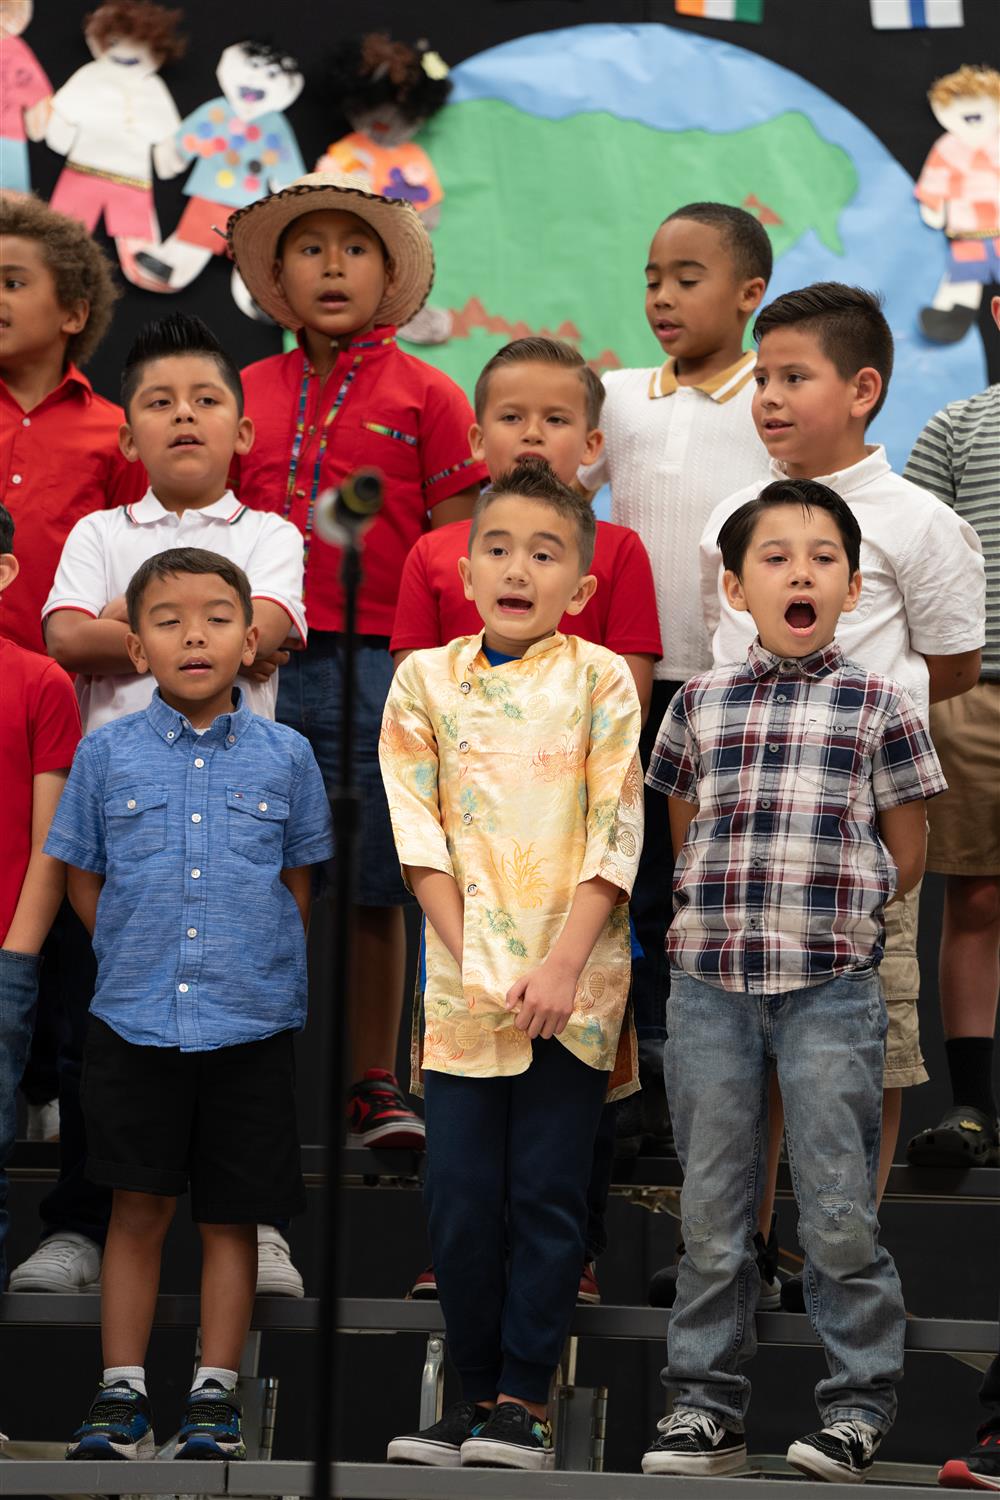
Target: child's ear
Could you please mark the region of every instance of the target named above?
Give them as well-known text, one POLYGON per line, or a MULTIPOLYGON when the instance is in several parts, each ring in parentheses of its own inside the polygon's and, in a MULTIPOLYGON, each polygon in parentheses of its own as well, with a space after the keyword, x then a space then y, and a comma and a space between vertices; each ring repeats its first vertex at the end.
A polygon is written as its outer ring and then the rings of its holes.
POLYGON ((883 388, 882 377, 877 370, 871 367, 863 367, 854 378, 855 394, 850 413, 852 417, 866 417, 877 403, 883 388))
POLYGON ((255 429, 251 419, 245 416, 239 420, 236 437, 234 443, 234 453, 238 455, 246 455, 252 448, 255 437, 255 429))
POLYGON ((725 570, 723 577, 723 588, 727 601, 732 609, 738 612, 748 612, 749 608, 745 596, 741 580, 737 574, 731 570, 725 570))
POLYGON ((79 299, 72 304, 70 308, 64 309, 64 316, 60 331, 68 336, 73 336, 82 332, 86 325, 90 310, 90 305, 88 299, 79 299))
POLYGON ((120 451, 129 462, 137 462, 139 457, 129 424, 127 422, 120 425, 118 437, 120 451))
POLYGON ((150 668, 139 635, 130 630, 126 637, 126 648, 137 674, 144 675, 150 668))
POLYGON ((746 312, 752 312, 758 308, 765 294, 767 283, 762 277, 755 277, 745 282, 742 288, 740 298, 741 309, 746 312))
POLYGON ((464 596, 469 602, 474 599, 471 576, 471 565, 470 560, 466 557, 458 558, 458 570, 462 581, 464 592, 464 596))
POLYGON ((11 553, 0 553, 0 592, 7 588, 17 578, 19 571, 19 564, 15 555, 11 553))
POLYGON ((604 446, 604 435, 598 428, 588 432, 580 459, 579 467, 589 466, 597 460, 604 446))
POLYGON ((485 457, 483 446, 483 429, 475 422, 470 428, 468 434, 468 440, 472 457, 479 462, 484 461, 485 457))
POLYGON ((572 615, 579 614, 595 593, 597 586, 596 576, 588 574, 581 577, 576 591, 566 607, 565 613, 572 615))
POLYGON ((247 627, 242 657, 242 663, 246 666, 252 665, 256 657, 260 634, 259 627, 251 624, 247 627))
POLYGON ((862 587, 862 574, 857 570, 851 578, 845 600, 841 608, 842 613, 853 611, 857 607, 862 587))

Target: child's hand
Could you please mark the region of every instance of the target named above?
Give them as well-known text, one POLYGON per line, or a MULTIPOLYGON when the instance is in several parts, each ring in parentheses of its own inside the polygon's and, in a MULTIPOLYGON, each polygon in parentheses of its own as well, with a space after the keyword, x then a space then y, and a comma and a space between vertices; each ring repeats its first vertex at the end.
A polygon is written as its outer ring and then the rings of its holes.
POLYGON ((278 669, 286 664, 289 658, 288 653, 284 648, 278 648, 272 654, 263 656, 258 654, 253 663, 248 666, 241 666, 238 674, 258 683, 266 683, 278 669))
POLYGON ((573 1012, 578 974, 571 968, 550 959, 520 978, 508 991, 505 1002, 506 1008, 516 1012, 516 1026, 527 1034, 528 1038, 549 1039, 563 1032, 573 1012))
POLYGON ((129 621, 125 595, 121 594, 110 600, 101 610, 99 618, 116 620, 128 625, 129 621))

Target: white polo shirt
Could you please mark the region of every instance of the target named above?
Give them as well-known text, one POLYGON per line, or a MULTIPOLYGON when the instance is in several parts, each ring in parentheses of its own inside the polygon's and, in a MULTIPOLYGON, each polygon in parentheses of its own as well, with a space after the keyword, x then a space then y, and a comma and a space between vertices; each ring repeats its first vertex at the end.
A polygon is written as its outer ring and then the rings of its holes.
MULTIPOLYGON (((249 578, 253 598, 276 602, 289 616, 291 631, 306 640, 307 631, 302 595, 303 573, 303 541, 298 528, 278 516, 242 505, 230 491, 208 507, 175 513, 165 509, 150 489, 139 503, 86 515, 73 527, 66 540, 42 619, 59 610, 77 610, 96 618, 110 601, 123 594, 136 569, 151 556, 176 547, 199 547, 219 553, 242 568, 249 578)), ((156 684, 151 675, 78 676, 76 681, 84 732, 148 706, 156 684)), ((263 684, 240 680, 247 706, 264 717, 274 719, 278 673, 263 684)))
MULTIPOLYGON (((835 638, 847 658, 906 687, 925 725, 929 718, 929 677, 925 655, 957 655, 983 646, 985 635, 985 570, 980 541, 974 528, 935 496, 893 472, 881 445, 869 448, 866 458, 841 472, 817 478, 843 497, 856 517, 862 533, 860 560, 862 588, 856 610, 841 617, 835 638)), ((732 610, 722 593, 723 566, 716 539, 724 520, 760 492, 761 485, 752 485, 727 498, 710 516, 699 546, 703 610, 711 634, 714 665, 743 661, 756 632, 751 615, 732 610)), ((771 461, 770 480, 788 478, 781 463, 771 461)))
POLYGON ((580 479, 590 490, 610 481, 612 496, 612 521, 635 529, 645 544, 652 565, 664 657, 653 666, 655 679, 681 682, 711 665, 710 639, 702 618, 698 584, 698 544, 710 511, 734 489, 767 477, 769 459, 755 429, 751 412, 756 355, 753 351, 700 385, 678 386, 671 357, 659 368, 610 371, 603 377, 607 394, 601 420, 606 445, 596 463, 580 470, 580 479))

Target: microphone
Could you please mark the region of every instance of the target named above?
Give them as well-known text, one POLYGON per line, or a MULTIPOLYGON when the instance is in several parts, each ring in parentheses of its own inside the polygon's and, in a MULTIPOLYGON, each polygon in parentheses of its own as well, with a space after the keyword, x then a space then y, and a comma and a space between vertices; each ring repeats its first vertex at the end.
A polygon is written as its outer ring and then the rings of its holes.
POLYGON ((328 544, 343 547, 356 543, 362 533, 381 508, 384 496, 383 475, 376 469, 360 469, 346 477, 339 487, 325 490, 317 498, 314 521, 315 532, 328 544))

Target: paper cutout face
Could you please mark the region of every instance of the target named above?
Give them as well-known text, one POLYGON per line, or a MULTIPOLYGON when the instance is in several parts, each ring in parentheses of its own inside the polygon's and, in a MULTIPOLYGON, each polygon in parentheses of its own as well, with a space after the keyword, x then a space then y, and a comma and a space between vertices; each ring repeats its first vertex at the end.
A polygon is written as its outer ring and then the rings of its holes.
POLYGON ((223 94, 236 115, 244 121, 250 121, 267 113, 283 113, 297 99, 303 88, 304 79, 291 58, 284 58, 270 49, 247 41, 228 46, 222 53, 216 75, 223 94))
POLYGON ((104 45, 87 35, 87 44, 96 62, 107 65, 110 71, 126 70, 137 79, 158 72, 160 60, 145 43, 125 37, 114 37, 104 45))
POLYGON ((995 97, 982 93, 968 93, 943 103, 930 102, 935 117, 944 130, 954 135, 972 147, 986 149, 996 142, 1000 133, 1000 102, 995 97))
POLYGON ((16 37, 22 34, 31 21, 33 13, 33 0, 0 0, 0 37, 16 37))
POLYGON ((424 124, 424 120, 408 118, 393 104, 388 102, 375 107, 349 113, 347 117, 354 131, 366 136, 376 144, 387 149, 401 145, 410 140, 424 124))

